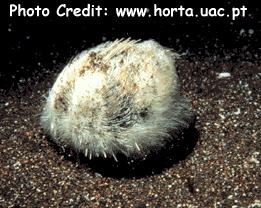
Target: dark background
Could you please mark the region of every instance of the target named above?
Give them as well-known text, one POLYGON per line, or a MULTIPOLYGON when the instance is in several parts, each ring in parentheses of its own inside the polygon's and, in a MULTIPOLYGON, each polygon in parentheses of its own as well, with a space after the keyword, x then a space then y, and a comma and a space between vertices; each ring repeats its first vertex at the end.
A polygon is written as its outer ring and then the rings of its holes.
POLYGON ((97 18, 79 18, 75 17, 69 18, 56 17, 55 10, 60 3, 66 3, 68 7, 77 7, 84 8, 87 3, 92 3, 92 1, 64 1, 51 1, 48 3, 45 1, 9 1, 6 8, 8 21, 7 22, 7 57, 8 67, 0 71, 0 89, 5 89, 16 88, 18 84, 27 84, 35 75, 40 79, 44 79, 45 75, 55 70, 61 70, 62 66, 68 62, 72 56, 84 49, 94 46, 104 41, 130 37, 134 39, 154 39, 158 41, 163 45, 173 48, 180 53, 187 52, 187 58, 195 56, 219 56, 231 59, 230 61, 251 60, 258 58, 260 53, 260 44, 258 40, 261 36, 260 31, 260 10, 256 3, 252 3, 248 1, 222 2, 221 1, 210 4, 197 1, 190 3, 182 1, 174 1, 171 3, 164 3, 156 1, 143 1, 139 3, 131 3, 127 4, 120 3, 113 5, 111 1, 95 1, 94 5, 100 5, 108 8, 109 16, 97 18), (152 7, 155 2, 160 7, 177 7, 181 5, 194 8, 203 7, 223 7, 229 9, 233 7, 240 7, 244 4, 248 9, 246 18, 239 17, 234 21, 229 18, 210 17, 204 18, 183 17, 155 18, 117 18, 112 14, 115 7, 152 7), (39 6, 44 7, 48 7, 53 14, 48 17, 9 17, 9 3, 21 3, 24 8, 39 6), (254 31, 253 35, 250 31, 254 31))

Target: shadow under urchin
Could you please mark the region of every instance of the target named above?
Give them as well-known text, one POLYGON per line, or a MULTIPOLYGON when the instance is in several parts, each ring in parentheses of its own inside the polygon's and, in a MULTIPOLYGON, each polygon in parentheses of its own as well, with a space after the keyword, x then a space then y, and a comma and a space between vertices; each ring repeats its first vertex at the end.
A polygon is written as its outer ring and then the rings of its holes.
POLYGON ((76 151, 72 148, 60 145, 56 143, 48 136, 47 138, 52 147, 58 152, 58 154, 63 156, 65 160, 68 160, 84 168, 89 168, 94 173, 98 173, 105 177, 120 178, 140 178, 156 174, 160 174, 163 171, 184 160, 192 153, 198 141, 200 135, 198 131, 195 127, 196 119, 195 115, 190 123, 189 127, 183 129, 178 132, 174 131, 169 133, 176 139, 171 139, 166 141, 165 145, 157 149, 151 151, 148 155, 144 156, 137 155, 136 157, 128 157, 122 153, 116 154, 118 162, 112 157, 105 158, 101 156, 92 158, 91 160, 82 153, 76 151))

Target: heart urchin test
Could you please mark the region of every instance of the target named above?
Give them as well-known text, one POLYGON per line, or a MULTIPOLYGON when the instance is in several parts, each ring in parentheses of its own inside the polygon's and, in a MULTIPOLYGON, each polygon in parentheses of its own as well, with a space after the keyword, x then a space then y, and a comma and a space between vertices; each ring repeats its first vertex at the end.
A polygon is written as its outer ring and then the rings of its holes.
POLYGON ((175 64, 176 55, 172 51, 163 47, 156 42, 152 40, 142 42, 126 40, 118 41, 107 42, 85 51, 76 56, 63 70, 58 77, 49 93, 41 118, 42 125, 56 143, 71 147, 89 157, 112 156, 116 159, 117 154, 122 153, 129 157, 146 154, 152 150, 158 149, 164 145, 167 141, 175 139, 170 133, 188 126, 191 116, 186 100, 180 96, 175 64))

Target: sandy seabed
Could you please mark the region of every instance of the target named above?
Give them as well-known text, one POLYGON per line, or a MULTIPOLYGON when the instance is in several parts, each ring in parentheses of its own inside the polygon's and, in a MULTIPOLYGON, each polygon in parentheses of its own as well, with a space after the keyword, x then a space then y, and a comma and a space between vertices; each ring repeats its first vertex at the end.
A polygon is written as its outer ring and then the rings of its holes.
POLYGON ((117 163, 110 159, 97 159, 90 161, 68 149, 58 148, 44 133, 39 124, 39 115, 42 109, 43 96, 51 86, 57 74, 53 72, 43 77, 40 72, 30 84, 25 84, 11 91, 1 90, 0 99, 0 115, 1 119, 0 128, 0 157, 0 207, 134 207, 138 208, 151 207, 260 207, 260 161, 261 91, 261 59, 251 61, 233 60, 219 57, 203 58, 185 58, 178 61, 177 68, 181 82, 182 92, 190 101, 197 118, 195 127, 182 134, 182 141, 148 157, 138 161, 127 160, 123 158, 117 163), (229 72, 228 76, 222 77, 222 72, 229 72))

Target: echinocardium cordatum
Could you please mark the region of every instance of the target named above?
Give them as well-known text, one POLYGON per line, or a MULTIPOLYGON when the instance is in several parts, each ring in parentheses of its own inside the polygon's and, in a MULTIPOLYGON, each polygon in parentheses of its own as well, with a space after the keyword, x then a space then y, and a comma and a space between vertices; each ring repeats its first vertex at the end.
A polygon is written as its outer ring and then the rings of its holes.
POLYGON ((176 54, 169 49, 162 46, 154 40, 138 41, 127 39, 104 43, 82 52, 66 65, 56 80, 48 95, 41 117, 41 124, 56 143, 68 146, 77 151, 84 153, 86 157, 113 157, 117 160, 116 154, 120 153, 129 157, 148 154, 152 150, 160 148, 168 141, 177 138, 169 133, 187 127, 192 116, 186 100, 180 95, 175 63, 176 54))

